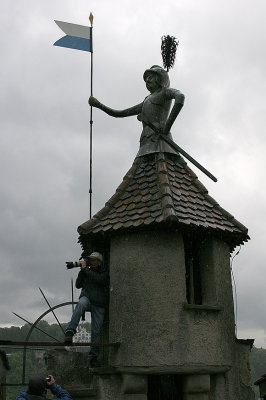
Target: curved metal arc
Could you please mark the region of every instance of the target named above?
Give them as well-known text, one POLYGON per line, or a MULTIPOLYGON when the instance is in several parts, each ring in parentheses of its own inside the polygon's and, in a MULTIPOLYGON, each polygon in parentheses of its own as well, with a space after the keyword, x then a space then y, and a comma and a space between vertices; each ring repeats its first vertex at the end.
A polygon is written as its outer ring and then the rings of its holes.
MULTIPOLYGON (((70 301, 68 302, 62 303, 58 305, 51 307, 52 308, 46 311, 42 314, 40 316, 32 325, 28 333, 25 341, 28 342, 30 337, 33 330, 36 326, 41 319, 42 321, 42 318, 51 312, 51 311, 64 306, 68 305, 77 304, 77 302, 74 302, 70 301)), ((25 365, 26 367, 26 349, 27 345, 24 346, 23 355, 23 366, 22 379, 22 383, 25 384, 25 380, 26 370, 25 365)))
MULTIPOLYGON (((53 339, 57 341, 58 341, 57 339, 46 332, 40 328, 39 327, 35 326, 35 330, 36 329, 48 336, 53 339)), ((29 321, 22 317, 17 314, 18 313, 13 312, 13 314, 17 316, 17 317, 21 319, 25 322, 32 326, 33 324, 29 321)))
POLYGON ((50 310, 53 314, 58 324, 61 329, 61 330, 64 335, 64 331, 61 325, 61 324, 53 310, 52 311, 51 306, 49 302, 43 292, 41 288, 39 286, 39 289, 48 306, 50 309, 50 310))

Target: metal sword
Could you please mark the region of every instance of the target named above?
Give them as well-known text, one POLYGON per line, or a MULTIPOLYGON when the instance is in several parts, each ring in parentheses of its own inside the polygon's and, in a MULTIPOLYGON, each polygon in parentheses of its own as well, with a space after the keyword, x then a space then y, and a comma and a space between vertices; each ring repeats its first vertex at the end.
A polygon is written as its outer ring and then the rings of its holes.
POLYGON ((148 126, 157 134, 158 134, 159 138, 163 140, 171 147, 175 150, 180 153, 204 173, 211 179, 215 182, 217 182, 217 178, 213 175, 205 168, 200 164, 192 157, 185 151, 172 140, 163 135, 159 129, 157 128, 151 123, 147 121, 142 120, 142 122, 148 126))

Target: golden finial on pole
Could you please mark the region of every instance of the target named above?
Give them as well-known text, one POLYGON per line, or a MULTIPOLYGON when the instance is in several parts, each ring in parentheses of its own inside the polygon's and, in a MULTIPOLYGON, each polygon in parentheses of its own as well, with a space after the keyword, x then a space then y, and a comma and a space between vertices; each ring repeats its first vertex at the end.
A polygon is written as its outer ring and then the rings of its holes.
POLYGON ((94 18, 92 13, 90 11, 89 20, 92 28, 93 24, 93 20, 94 18))

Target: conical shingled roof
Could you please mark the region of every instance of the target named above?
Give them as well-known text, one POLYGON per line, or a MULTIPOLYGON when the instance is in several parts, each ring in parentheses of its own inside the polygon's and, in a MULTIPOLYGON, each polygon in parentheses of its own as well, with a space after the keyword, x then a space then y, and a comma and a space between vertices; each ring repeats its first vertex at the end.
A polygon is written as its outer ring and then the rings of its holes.
POLYGON ((93 216, 93 218, 79 226, 80 239, 83 243, 83 235, 93 236, 99 233, 107 234, 126 229, 138 229, 151 226, 168 224, 207 230, 220 234, 230 245, 231 249, 249 239, 247 228, 240 223, 230 214, 219 206, 213 198, 209 196, 207 190, 179 154, 159 153, 155 153, 136 158, 132 166, 117 189, 115 194, 110 198, 103 209, 93 216))

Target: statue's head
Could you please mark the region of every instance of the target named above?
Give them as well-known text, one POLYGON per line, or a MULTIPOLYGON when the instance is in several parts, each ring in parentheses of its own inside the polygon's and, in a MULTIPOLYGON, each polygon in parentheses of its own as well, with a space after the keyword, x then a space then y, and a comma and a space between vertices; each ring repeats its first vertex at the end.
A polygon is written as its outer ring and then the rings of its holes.
POLYGON ((168 74, 163 68, 157 65, 153 65, 150 69, 147 69, 144 73, 143 78, 145 82, 148 76, 148 75, 153 74, 156 76, 156 79, 159 87, 167 88, 170 86, 170 82, 168 74))

